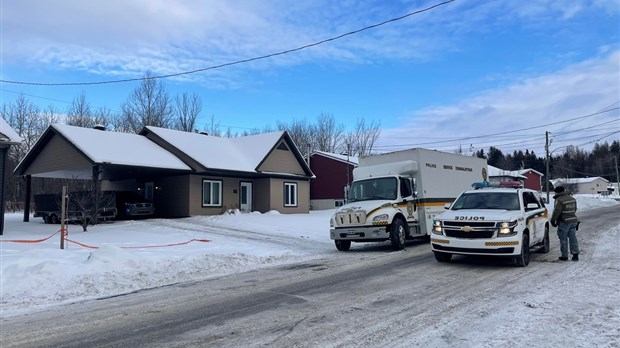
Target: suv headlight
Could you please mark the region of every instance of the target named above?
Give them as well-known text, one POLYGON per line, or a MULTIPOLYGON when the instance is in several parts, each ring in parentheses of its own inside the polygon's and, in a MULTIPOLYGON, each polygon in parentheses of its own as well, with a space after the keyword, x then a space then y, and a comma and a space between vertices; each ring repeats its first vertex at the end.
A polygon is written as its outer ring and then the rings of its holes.
POLYGON ((501 222, 499 228, 498 237, 500 237, 513 236, 517 234, 515 230, 515 228, 517 225, 517 221, 511 221, 509 222, 501 222))
POLYGON ((432 229, 433 233, 441 235, 443 235, 443 231, 441 223, 441 221, 437 220, 433 220, 433 227, 432 229))

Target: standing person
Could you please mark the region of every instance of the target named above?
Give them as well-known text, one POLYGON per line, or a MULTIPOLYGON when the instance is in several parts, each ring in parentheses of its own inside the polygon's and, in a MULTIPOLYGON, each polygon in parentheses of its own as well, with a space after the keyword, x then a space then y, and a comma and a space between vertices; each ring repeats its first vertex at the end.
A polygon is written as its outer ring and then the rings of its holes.
POLYGON ((576 232, 579 221, 576 215, 577 205, 575 198, 568 194, 563 186, 558 186, 553 191, 557 194, 553 197, 555 201, 551 221, 552 226, 557 227, 557 232, 560 242, 560 246, 561 256, 558 258, 562 261, 567 261, 569 245, 573 261, 578 261, 579 250, 576 236, 576 232))

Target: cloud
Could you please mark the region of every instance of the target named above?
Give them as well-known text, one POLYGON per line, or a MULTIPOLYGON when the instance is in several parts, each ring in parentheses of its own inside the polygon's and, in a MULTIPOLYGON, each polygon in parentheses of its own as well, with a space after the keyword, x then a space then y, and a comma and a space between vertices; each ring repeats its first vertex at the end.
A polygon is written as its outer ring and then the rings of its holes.
MULTIPOLYGON (((451 151, 461 146, 486 149, 490 146, 503 148, 509 152, 515 149, 531 149, 542 155, 544 148, 544 133, 550 131, 554 140, 554 146, 583 144, 596 138, 595 134, 602 135, 620 129, 620 114, 619 110, 570 122, 490 137, 484 136, 560 122, 620 106, 620 66, 620 50, 608 54, 568 66, 555 72, 535 77, 524 77, 497 89, 480 92, 452 105, 435 106, 413 111, 401 120, 403 125, 393 129, 383 129, 377 150, 388 151, 411 147, 426 147, 441 150, 451 151)), ((620 139, 620 134, 604 139, 610 141, 620 139)))

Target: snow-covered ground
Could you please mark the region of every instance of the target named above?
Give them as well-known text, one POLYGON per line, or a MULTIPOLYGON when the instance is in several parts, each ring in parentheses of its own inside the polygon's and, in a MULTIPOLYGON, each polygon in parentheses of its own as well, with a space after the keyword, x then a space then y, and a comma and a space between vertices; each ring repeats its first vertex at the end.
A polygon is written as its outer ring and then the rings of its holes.
MULTIPOLYGON (((174 283, 201 279, 285 263, 296 262, 338 253, 329 237, 329 219, 334 210, 314 211, 309 214, 284 215, 276 213, 229 214, 217 216, 176 219, 154 219, 135 221, 120 221, 88 227, 88 232, 82 232, 80 226, 69 225, 69 239, 82 244, 68 243, 66 249, 61 250, 57 225, 45 225, 40 218, 31 218, 29 223, 22 222, 23 213, 5 214, 5 233, 0 239, 1 283, 0 318, 77 300, 104 297, 174 283), (49 239, 35 243, 23 242, 43 239, 51 235, 49 239)), ((588 195, 577 195, 579 211, 620 203, 614 199, 588 195)), ((574 297, 577 291, 585 302, 590 293, 600 292, 591 288, 601 284, 607 288, 600 291, 619 291, 617 279, 610 285, 609 281, 593 283, 569 290, 574 297)), ((616 317, 620 317, 620 304, 614 308, 616 317)), ((611 233, 618 237, 618 227, 611 233)))

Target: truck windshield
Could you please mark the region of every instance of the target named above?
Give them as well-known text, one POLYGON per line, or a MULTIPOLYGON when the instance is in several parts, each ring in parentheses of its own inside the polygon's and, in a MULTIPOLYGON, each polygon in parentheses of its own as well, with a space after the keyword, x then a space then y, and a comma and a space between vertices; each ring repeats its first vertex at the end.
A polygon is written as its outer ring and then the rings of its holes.
POLYGON ((465 193, 458 198, 456 202, 452 205, 451 210, 466 209, 486 209, 509 210, 518 210, 520 209, 518 197, 517 193, 503 192, 477 192, 473 193, 465 193))
POLYGON ((398 180, 394 177, 389 177, 385 178, 374 178, 353 182, 350 189, 347 201, 352 202, 370 200, 395 200, 397 197, 397 188, 398 180))

